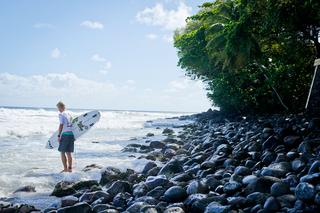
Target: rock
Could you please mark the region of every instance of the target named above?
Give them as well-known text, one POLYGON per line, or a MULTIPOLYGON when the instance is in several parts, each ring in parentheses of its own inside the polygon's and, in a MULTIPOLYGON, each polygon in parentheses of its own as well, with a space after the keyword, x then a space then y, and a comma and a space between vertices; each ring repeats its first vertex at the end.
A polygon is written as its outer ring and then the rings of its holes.
POLYGON ((102 169, 102 166, 96 164, 93 164, 85 166, 82 170, 83 172, 87 172, 95 169, 102 169))
POLYGON ((262 145, 262 149, 265 150, 269 149, 270 150, 274 150, 277 145, 279 144, 279 140, 274 136, 273 135, 269 137, 262 145))
POLYGON ((118 193, 131 192, 131 186, 129 182, 125 181, 116 181, 112 183, 112 185, 105 191, 108 193, 112 196, 114 196, 118 194, 118 193))
POLYGON ((249 175, 251 174, 251 170, 248 168, 244 166, 239 166, 235 168, 234 173, 234 174, 244 176, 249 175))
POLYGON ((79 213, 91 213, 92 210, 91 209, 90 205, 86 203, 79 203, 73 206, 66 207, 58 209, 57 212, 58 213, 76 213, 74 212, 79 213))
POLYGON ((293 171, 298 172, 299 172, 305 168, 305 163, 299 159, 297 159, 291 162, 292 168, 293 171))
POLYGON ((147 132, 146 137, 151 137, 155 136, 154 133, 148 133, 147 132))
POLYGON ((271 187, 271 195, 277 197, 283 195, 292 193, 290 191, 290 187, 287 183, 281 182, 278 182, 274 183, 271 187))
POLYGON ((237 197, 228 197, 228 199, 227 197, 228 203, 231 207, 232 208, 237 208, 237 209, 245 206, 247 202, 246 198, 244 197, 239 196, 237 197))
POLYGON ((96 186, 100 184, 97 181, 93 180, 88 180, 86 181, 82 181, 76 182, 73 186, 74 189, 77 190, 85 189, 89 189, 93 186, 96 186))
POLYGON ((136 202, 134 203, 126 209, 126 212, 133 213, 141 212, 141 209, 148 204, 144 203, 145 202, 136 202))
POLYGON ((110 210, 116 208, 108 204, 97 204, 99 205, 95 205, 92 210, 94 210, 92 211, 97 213, 101 212, 105 212, 106 210, 110 210))
POLYGON ((169 180, 165 177, 167 176, 161 175, 157 176, 149 176, 146 181, 145 183, 149 189, 152 189, 158 186, 163 186, 168 184, 169 182, 169 180))
POLYGON ((276 198, 272 197, 269 197, 265 202, 263 207, 268 211, 276 211, 280 209, 280 205, 276 198))
POLYGON ((299 136, 289 135, 291 136, 286 136, 283 141, 284 141, 284 145, 290 148, 295 147, 301 142, 301 138, 299 136))
POLYGON ((302 182, 304 183, 299 183, 295 189, 295 194, 298 200, 299 199, 305 201, 312 200, 314 199, 316 192, 314 186, 308 183, 306 183, 302 182))
POLYGON ((67 197, 63 197, 61 200, 61 207, 63 207, 72 206, 78 202, 78 198, 74 196, 65 196, 67 197))
POLYGON ((310 174, 303 176, 300 178, 300 182, 307 182, 313 184, 317 184, 320 180, 320 173, 313 173, 315 174, 310 174))
POLYGON ((267 167, 264 167, 261 172, 261 175, 265 176, 282 177, 286 175, 291 169, 291 165, 289 163, 285 162, 282 162, 278 163, 271 164, 267 167))
POLYGON ((142 171, 142 174, 147 174, 152 168, 157 167, 157 164, 151 161, 149 161, 145 166, 142 171))
POLYGON ((231 206, 224 206, 220 204, 219 203, 214 201, 215 202, 211 202, 206 208, 204 213, 227 213, 229 211, 230 207, 231 206))
POLYGON ((240 183, 233 181, 232 182, 228 182, 224 185, 223 190, 226 194, 230 195, 233 194, 241 189, 242 185, 240 183))
POLYGON ((25 186, 21 187, 14 191, 14 193, 23 192, 36 192, 36 190, 34 186, 28 185, 29 186, 25 186))
POLYGON ((266 199, 267 199, 268 196, 265 194, 261 192, 254 192, 250 194, 246 197, 248 202, 254 204, 258 203, 259 204, 264 204, 266 199))
POLYGON ((147 174, 146 176, 148 177, 149 176, 156 176, 159 172, 161 168, 159 167, 155 167, 151 169, 150 169, 147 174))
POLYGON ((174 133, 175 132, 171 129, 167 128, 165 128, 162 133, 163 134, 170 135, 174 133))
POLYGON ((131 196, 129 193, 120 193, 116 195, 113 200, 113 204, 116 208, 117 207, 124 209, 126 208, 127 204, 128 201, 131 196))
POLYGON ((73 187, 73 183, 71 182, 67 182, 64 181, 60 182, 56 184, 54 189, 51 195, 54 196, 58 197, 62 197, 74 194, 75 192, 76 194, 76 190, 73 187))
POLYGON ((164 175, 168 178, 170 178, 174 176, 176 174, 184 171, 182 166, 180 162, 178 160, 172 159, 174 160, 171 160, 166 164, 162 167, 158 174, 159 175, 164 175))
POLYGON ((208 193, 209 189, 207 183, 202 180, 194 180, 190 182, 187 188, 187 194, 191 194, 202 193, 208 193))
POLYGON ((112 201, 112 197, 109 193, 102 191, 97 191, 95 192, 94 192, 92 197, 90 201, 91 202, 93 202, 97 200, 98 199, 102 199, 102 202, 105 203, 112 201))
POLYGON ((177 175, 171 178, 170 181, 177 182, 187 182, 193 179, 193 176, 191 174, 187 173, 184 173, 177 175))
POLYGON ((165 144, 163 142, 157 141, 151 141, 149 145, 151 148, 156 149, 161 149, 165 147, 165 144))
POLYGON ((124 174, 118 169, 114 167, 107 167, 101 170, 101 176, 100 183, 101 185, 105 185, 115 180, 123 180, 124 176, 124 174))
POLYGON ((314 161, 311 166, 308 172, 308 174, 319 173, 320 171, 320 161, 318 160, 316 161, 314 161))
POLYGON ((156 198, 154 199, 158 199, 165 193, 166 189, 161 186, 158 186, 156 187, 147 193, 146 196, 150 196, 156 198))
POLYGON ((166 201, 171 202, 176 202, 183 201, 186 197, 187 199, 187 194, 186 190, 179 186, 172 186, 164 193, 164 197, 166 201))
POLYGON ((253 192, 259 192, 266 193, 270 193, 270 188, 275 182, 279 182, 281 180, 275 177, 267 176, 262 176, 260 177, 259 177, 254 181, 251 183, 249 183, 245 189, 245 191, 247 195, 253 192))
POLYGON ((277 197, 277 199, 279 202, 281 207, 283 208, 284 207, 291 208, 293 207, 295 200, 296 202, 296 197, 294 195, 290 194, 285 194, 287 195, 284 195, 277 197))
POLYGON ((147 186, 144 182, 141 182, 141 183, 134 185, 133 189, 133 193, 132 194, 137 197, 143 196, 146 195, 146 194, 148 191, 149 190, 147 186))
POLYGON ((253 175, 250 175, 246 176, 242 179, 242 183, 245 185, 247 185, 251 183, 255 183, 253 182, 257 181, 257 176, 253 175))
POLYGON ((315 204, 320 205, 320 193, 319 191, 316 195, 314 200, 315 204))

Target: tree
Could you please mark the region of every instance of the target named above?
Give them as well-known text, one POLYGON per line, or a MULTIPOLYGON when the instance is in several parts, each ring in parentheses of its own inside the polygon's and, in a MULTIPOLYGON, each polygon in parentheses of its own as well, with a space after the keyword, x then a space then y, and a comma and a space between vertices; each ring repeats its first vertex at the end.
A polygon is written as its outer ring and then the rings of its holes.
POLYGON ((293 111, 302 110, 305 101, 311 76, 312 62, 319 53, 319 43, 320 19, 318 9, 319 1, 279 0, 219 0, 201 5, 199 13, 188 18, 186 28, 175 33, 174 44, 178 51, 179 60, 178 65, 186 70, 187 75, 202 80, 207 83, 208 96, 214 104, 220 106, 222 110, 229 111, 252 112, 271 112, 278 111, 283 105, 282 100, 293 111), (297 16, 301 13, 304 17, 297 16))

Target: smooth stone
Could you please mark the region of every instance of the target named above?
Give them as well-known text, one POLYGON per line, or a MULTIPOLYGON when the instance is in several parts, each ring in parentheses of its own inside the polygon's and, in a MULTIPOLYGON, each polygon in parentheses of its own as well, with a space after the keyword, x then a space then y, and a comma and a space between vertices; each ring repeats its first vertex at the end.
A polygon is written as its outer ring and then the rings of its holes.
POLYGON ((193 179, 193 176, 191 174, 187 173, 183 173, 181 174, 180 174, 171 178, 170 181, 177 182, 185 182, 189 181, 193 179))
POLYGON ((156 187, 147 193, 146 196, 150 196, 156 198, 154 199, 158 199, 165 193, 166 189, 161 186, 158 186, 156 187))
POLYGON ((301 182, 303 183, 299 183, 295 189, 295 194, 298 200, 299 199, 305 201, 311 200, 314 199, 316 192, 314 186, 308 183, 301 182))
POLYGON ((61 200, 61 207, 72 206, 77 203, 79 199, 77 197, 73 196, 65 196, 67 197, 63 197, 61 200))
POLYGON ((96 186, 100 185, 99 184, 96 180, 88 180, 86 181, 82 181, 76 182, 73 186, 73 187, 76 191, 84 189, 91 189, 91 187, 96 186))
POLYGON ((247 175, 249 176, 245 176, 242 180, 242 183, 245 185, 247 185, 256 181, 258 177, 254 175, 247 175))
POLYGON ((251 174, 251 170, 248 168, 244 166, 239 166, 235 168, 234 173, 234 174, 244 176, 249 175, 251 174))
POLYGON ((187 188, 187 192, 190 196, 190 194, 203 193, 207 193, 209 191, 208 187, 204 181, 202 180, 194 180, 190 182, 187 188))
POLYGON ((171 160, 162 167, 158 174, 159 175, 164 175, 168 178, 172 178, 175 174, 180 173, 184 171, 182 166, 180 162, 178 160, 172 159, 174 160, 171 160))
POLYGON ((315 184, 319 182, 320 180, 320 173, 312 173, 314 174, 309 174, 301 177, 300 179, 300 183, 301 182, 316 183, 315 184))
POLYGON ((285 207, 290 208, 292 208, 296 199, 295 195, 289 194, 285 194, 287 195, 284 195, 277 197, 277 199, 279 202, 281 206, 281 208, 285 207))
POLYGON ((148 189, 147 185, 143 182, 139 183, 133 186, 133 192, 132 194, 137 197, 143 196, 147 194, 149 189, 148 189))
POLYGON ((288 147, 295 147, 299 144, 301 140, 300 136, 289 135, 291 136, 287 136, 282 140, 284 141, 284 145, 288 147))
POLYGON ((128 199, 132 196, 130 194, 126 192, 127 193, 120 193, 116 195, 113 199, 113 205, 116 207, 125 208, 127 205, 127 203, 128 199))
POLYGON ((185 212, 182 208, 178 207, 171 207, 167 208, 164 212, 165 213, 185 213, 185 212))
POLYGON ((232 182, 228 182, 224 185, 223 190, 225 193, 231 195, 229 194, 233 194, 241 189, 242 186, 243 185, 237 182, 233 181, 232 182))
POLYGON ((229 205, 233 208, 239 208, 243 206, 245 206, 245 205, 247 201, 248 200, 244 197, 239 196, 237 197, 229 197, 227 198, 228 202, 229 205))
POLYGON ((292 170, 296 172, 299 172, 305 168, 305 163, 299 159, 297 159, 291 162, 292 168, 292 170))
POLYGON ((213 201, 215 202, 211 202, 206 208, 204 213, 226 213, 230 210, 230 206, 225 206, 220 204, 220 203, 213 201))
POLYGON ((281 182, 278 182, 274 183, 271 187, 271 195, 277 197, 283 195, 292 193, 290 191, 290 187, 287 183, 281 182))
POLYGON ((67 182, 64 181, 57 183, 55 186, 53 191, 51 195, 54 196, 58 197, 62 197, 74 194, 75 192, 76 194, 76 190, 73 187, 73 183, 71 182, 67 182))
POLYGON ((96 213, 101 212, 102 212, 106 210, 110 210, 110 208, 113 208, 108 204, 97 204, 99 205, 95 205, 92 210, 94 211, 92 212, 98 212, 96 213))
POLYGON ((110 194, 112 196, 114 196, 118 194, 118 193, 131 192, 131 186, 129 182, 125 181, 116 181, 114 182, 113 182, 111 186, 108 188, 107 188, 106 192, 110 194))
POLYGON ((164 193, 164 197, 166 201, 171 202, 176 202, 183 201, 188 196, 186 190, 179 186, 172 186, 164 193))
POLYGON ((57 212, 58 213, 76 213, 74 212, 79 213, 91 213, 92 210, 90 205, 86 203, 78 203, 73 206, 66 207, 58 209, 57 212))
POLYGON ((276 211, 280 209, 280 204, 277 199, 273 197, 269 197, 265 202, 263 208, 269 211, 276 211))
POLYGON ((264 193, 260 192, 254 192, 250 194, 246 197, 248 201, 248 202, 253 203, 264 204, 266 199, 267 199, 268 196, 264 193))
POLYGON ((163 175, 160 175, 156 176, 149 176, 146 181, 145 183, 149 189, 152 189, 158 186, 164 186, 168 184, 169 182, 170 181, 166 178, 167 177, 163 175))
POLYGON ((261 175, 265 176, 282 177, 286 175, 290 170, 291 169, 291 165, 289 163, 285 162, 281 162, 279 163, 275 163, 271 164, 267 167, 264 167, 261 172, 261 175))
POLYGON ((14 193, 23 192, 36 192, 36 190, 34 186, 28 185, 29 186, 25 186, 21 187, 14 191, 14 193))
POLYGON ((116 180, 120 180, 123 179, 123 175, 121 171, 117 168, 113 167, 107 167, 101 170, 101 176, 100 183, 101 185, 105 185, 111 182, 116 180))
POLYGON ((126 212, 131 213, 135 213, 140 212, 143 207, 147 205, 146 203, 142 202, 136 202, 134 203, 126 209, 126 212))
POLYGON ((142 174, 147 174, 152 168, 157 167, 157 164, 151 161, 149 161, 144 167, 142 171, 142 174))
POLYGON ((165 147, 165 144, 163 142, 157 141, 151 141, 149 145, 151 148, 157 149, 161 149, 165 147))

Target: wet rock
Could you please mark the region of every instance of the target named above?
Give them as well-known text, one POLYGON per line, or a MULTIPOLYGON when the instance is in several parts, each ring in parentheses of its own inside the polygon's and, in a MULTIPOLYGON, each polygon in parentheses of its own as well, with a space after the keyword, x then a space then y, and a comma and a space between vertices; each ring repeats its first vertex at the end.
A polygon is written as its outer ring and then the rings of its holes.
POLYGON ((156 176, 159 172, 161 168, 159 167, 155 167, 151 169, 150 169, 147 174, 146 176, 156 176))
POLYGON ((107 212, 105 211, 109 212, 112 210, 115 210, 116 211, 115 207, 112 206, 108 204, 97 204, 99 205, 95 205, 92 210, 94 210, 92 211, 96 213, 103 212, 107 212), (108 211, 109 209, 110 211, 108 211))
POLYGON ((165 128, 162 133, 162 134, 169 135, 173 134, 175 132, 171 129, 167 128, 165 128))
POLYGON ((207 207, 206 206, 205 213, 226 213, 230 210, 230 206, 224 206, 219 203, 214 201, 215 202, 211 202, 207 207))
POLYGON ((111 201, 112 200, 112 196, 108 193, 103 191, 97 191, 95 192, 94 192, 90 201, 91 202, 93 202, 97 200, 97 199, 101 199, 102 203, 106 203, 111 201))
POLYGON ((135 213, 140 212, 143 207, 147 205, 147 203, 141 202, 136 202, 134 203, 126 209, 126 212, 133 213, 135 213))
POLYGON ((116 181, 105 191, 108 193, 112 196, 114 196, 119 193, 130 192, 132 191, 131 186, 129 182, 125 181, 116 181))
POLYGON ((299 159, 297 159, 291 162, 292 168, 293 171, 298 172, 302 171, 305 167, 306 166, 304 162, 299 159))
POLYGON ((224 185, 223 190, 226 194, 230 195, 233 194, 241 189, 242 185, 240 183, 233 181, 232 182, 228 182, 224 185))
POLYGON ((176 174, 184 171, 182 166, 180 162, 178 160, 172 159, 174 160, 171 160, 166 164, 162 167, 158 174, 159 175, 164 175, 168 178, 170 178, 174 176, 176 174))
POLYGON ((148 133, 147 132, 146 137, 151 137, 155 136, 154 133, 148 133))
POLYGON ((122 172, 118 169, 114 167, 105 167, 101 172, 101 176, 100 183, 101 185, 105 185, 115 180, 122 180, 124 176, 123 176, 122 172))
POLYGON ((36 190, 34 186, 28 185, 29 186, 25 186, 21 187, 14 191, 14 193, 23 192, 36 192, 36 190))
POLYGON ((264 167, 261 172, 261 175, 265 176, 282 177, 286 175, 290 170, 291 169, 291 165, 289 163, 285 162, 282 162, 278 163, 271 164, 267 167, 264 167))
POLYGON ((277 197, 283 195, 292 193, 290 191, 290 187, 287 183, 281 182, 278 182, 274 183, 271 187, 271 195, 277 197))
POLYGON ((278 202, 279 201, 281 208, 285 208, 284 207, 288 208, 292 208, 294 204, 295 200, 296 202, 296 197, 294 195, 290 194, 285 194, 287 195, 284 195, 277 197, 278 202))
POLYGON ((286 136, 283 141, 284 141, 284 145, 290 148, 295 147, 301 142, 301 138, 299 136, 291 135, 290 136, 286 136))
POLYGON ((163 175, 160 175, 156 176, 149 176, 146 181, 145 183, 149 189, 152 189, 158 186, 164 186, 168 184, 169 182, 170 181, 166 178, 167 177, 163 175))
POLYGON ((269 197, 265 202, 263 207, 268 211, 276 211, 280 209, 280 204, 277 200, 277 199, 273 197, 269 197))
POLYGON ((149 161, 151 162, 148 162, 145 166, 142 171, 142 174, 147 174, 152 168, 157 167, 157 164, 153 162, 149 161))
POLYGON ((96 186, 100 184, 97 181, 93 180, 88 180, 86 181, 82 181, 76 182, 73 186, 74 189, 77 190, 85 189, 89 189, 93 186, 96 186))
POLYGON ((295 194, 297 198, 298 199, 306 201, 311 200, 313 200, 315 196, 316 192, 314 186, 308 183, 299 183, 295 189, 295 194))
POLYGON ((63 197, 61 200, 61 207, 63 207, 72 206, 78 202, 78 198, 74 196, 65 196, 67 197, 63 197))
POLYGON ((157 149, 161 149, 165 147, 165 144, 163 142, 157 141, 151 141, 149 145, 151 148, 157 149))
POLYGON ((251 170, 248 168, 244 166, 239 166, 235 168, 234 173, 234 174, 244 176, 249 175, 251 174, 251 170))
POLYGON ((182 201, 187 197, 187 193, 186 190, 179 186, 172 186, 164 193, 164 197, 167 202, 177 202, 182 201))
POLYGON ((95 164, 91 164, 86 166, 82 169, 83 172, 87 172, 95 169, 102 169, 102 166, 95 164))
POLYGON ((131 196, 129 193, 118 193, 113 199, 113 204, 116 208, 117 207, 124 209, 126 208, 128 201, 131 196))
POLYGON ((133 186, 133 192, 132 194, 137 197, 143 196, 146 195, 146 194, 148 191, 149 190, 147 186, 144 182, 142 182, 133 186))
POLYGON ((73 183, 71 182, 67 182, 63 181, 61 182, 60 182, 56 184, 54 189, 52 193, 51 194, 52 196, 61 197, 67 196, 76 193, 76 191, 73 187, 73 183))
POLYGON ((265 150, 269 149, 270 150, 274 150, 277 145, 279 144, 279 140, 274 136, 270 136, 262 145, 262 149, 265 150))
POLYGON ((228 197, 228 199, 227 197, 228 203, 231 207, 232 208, 237 208, 235 209, 241 208, 245 206, 247 202, 247 199, 244 197, 239 196, 237 197, 228 197))
POLYGON ((204 193, 208 193, 209 189, 207 183, 202 180, 194 180, 190 182, 187 188, 187 193, 189 194, 204 193))
POLYGON ((81 213, 91 213, 92 210, 90 205, 86 203, 79 203, 73 206, 66 207, 58 209, 57 212, 58 213, 76 213, 74 212, 81 213))
POLYGON ((182 208, 178 207, 170 207, 166 209, 165 209, 164 213, 184 213, 185 212, 182 208))
POLYGON ((264 204, 264 203, 268 196, 264 193, 260 192, 254 192, 250 194, 246 197, 248 202, 254 204, 256 203, 260 204, 264 204))
POLYGON ((172 149, 165 149, 164 154, 163 154, 165 158, 171 158, 175 156, 176 155, 176 151, 172 149))
POLYGON ((166 190, 165 188, 161 186, 158 186, 156 187, 147 193, 146 196, 150 196, 156 198, 154 199, 159 199, 164 194, 166 190))

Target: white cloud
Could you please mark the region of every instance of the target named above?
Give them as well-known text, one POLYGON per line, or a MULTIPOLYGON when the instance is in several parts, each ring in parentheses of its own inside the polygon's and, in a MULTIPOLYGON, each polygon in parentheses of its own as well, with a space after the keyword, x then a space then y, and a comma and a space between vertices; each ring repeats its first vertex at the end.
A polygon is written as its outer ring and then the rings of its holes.
POLYGON ((34 106, 38 107, 49 106, 54 106, 58 100, 65 100, 69 106, 76 108, 92 108, 125 109, 156 110, 179 111, 197 111, 206 110, 210 105, 206 97, 201 83, 182 78, 174 80, 163 86, 163 88, 143 87, 131 79, 116 83, 117 84, 106 81, 88 79, 87 77, 81 77, 73 73, 51 73, 40 75, 20 75, 5 73, 0 73, 0 105, 25 106, 34 106))
POLYGON ((188 6, 183 2, 180 2, 177 8, 172 10, 165 8, 163 4, 162 3, 158 3, 153 7, 147 7, 143 10, 138 12, 136 16, 137 21, 140 23, 152 26, 156 26, 160 27, 165 30, 173 31, 178 28, 184 27, 186 23, 185 24, 185 19, 191 14, 192 8, 188 6))
POLYGON ((42 28, 53 29, 54 27, 54 26, 48 23, 35 23, 33 26, 33 27, 38 29, 42 28))
POLYGON ((60 58, 61 56, 61 52, 58 48, 54 48, 51 52, 51 58, 56 59, 60 58))
POLYGON ((98 29, 100 30, 104 28, 104 25, 101 23, 97 21, 95 21, 85 20, 87 21, 83 21, 80 25, 91 29, 98 29))
POLYGON ((151 33, 149 34, 147 34, 146 37, 147 38, 151 40, 154 40, 158 38, 158 35, 151 33))
POLYGON ((98 54, 94 54, 91 58, 91 60, 98 62, 103 62, 108 61, 106 59, 98 54))
POLYGON ((112 65, 110 61, 106 62, 104 66, 103 67, 103 68, 109 70, 107 69, 111 69, 112 65))

